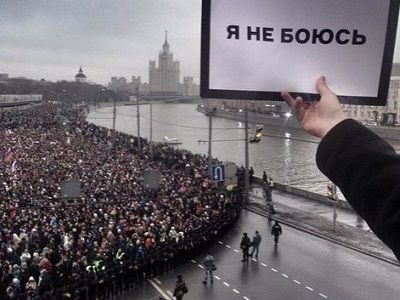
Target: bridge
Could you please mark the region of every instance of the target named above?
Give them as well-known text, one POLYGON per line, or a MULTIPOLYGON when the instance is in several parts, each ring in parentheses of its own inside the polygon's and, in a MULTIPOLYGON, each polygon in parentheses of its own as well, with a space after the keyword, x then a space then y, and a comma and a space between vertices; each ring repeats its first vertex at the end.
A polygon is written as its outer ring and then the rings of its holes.
POLYGON ((173 96, 153 95, 143 95, 141 99, 141 100, 150 101, 148 102, 155 101, 161 101, 167 103, 198 103, 202 101, 204 99, 199 96, 173 96))

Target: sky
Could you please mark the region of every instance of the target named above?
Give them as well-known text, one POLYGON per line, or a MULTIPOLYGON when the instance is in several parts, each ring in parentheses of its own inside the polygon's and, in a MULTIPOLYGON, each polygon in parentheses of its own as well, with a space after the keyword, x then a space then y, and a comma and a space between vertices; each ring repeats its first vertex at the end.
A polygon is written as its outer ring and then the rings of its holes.
MULTIPOLYGON (((89 81, 107 85, 112 76, 123 76, 129 79, 133 76, 142 76, 142 82, 148 82, 148 60, 156 60, 164 40, 164 32, 168 29, 168 40, 175 59, 180 61, 181 81, 183 76, 192 76, 199 84, 200 57, 201 0, 0 0, 0 73, 7 73, 12 77, 22 76, 35 79, 43 78, 53 81, 65 79, 71 81, 81 65, 89 81)), ((400 62, 400 45, 396 46, 394 61, 400 62)), ((400 29, 396 39, 400 41, 400 29)))
POLYGON ((168 30, 168 40, 175 59, 180 61, 180 76, 193 76, 196 82, 199 83, 200 52, 201 0, 35 0, 0 0, 0 73, 8 73, 11 77, 22 76, 35 79, 44 79, 54 81, 64 79, 73 80, 81 64, 88 80, 102 84, 107 84, 112 76, 123 76, 129 79, 134 75, 142 76, 142 82, 148 82, 148 63, 150 59, 156 60, 165 38, 165 30, 168 30))

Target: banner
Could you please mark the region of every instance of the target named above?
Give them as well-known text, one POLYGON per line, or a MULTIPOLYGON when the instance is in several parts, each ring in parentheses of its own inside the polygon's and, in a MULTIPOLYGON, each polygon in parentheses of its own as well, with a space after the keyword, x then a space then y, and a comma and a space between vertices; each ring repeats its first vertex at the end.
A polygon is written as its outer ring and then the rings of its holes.
POLYGON ((318 76, 325 75, 331 88, 341 97, 341 103, 367 105, 386 105, 396 36, 399 5, 399 0, 217 0, 203 0, 201 72, 201 96, 205 98, 247 99, 254 100, 282 100, 279 93, 283 90, 288 90, 296 96, 301 96, 306 100, 314 100, 319 97, 315 85, 318 76))

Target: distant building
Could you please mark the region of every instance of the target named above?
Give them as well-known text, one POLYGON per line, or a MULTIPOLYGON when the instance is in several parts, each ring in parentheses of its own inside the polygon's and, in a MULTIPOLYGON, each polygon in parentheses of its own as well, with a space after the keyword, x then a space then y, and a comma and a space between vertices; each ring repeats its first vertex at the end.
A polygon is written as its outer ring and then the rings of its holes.
POLYGON ((176 95, 180 94, 179 83, 180 62, 173 59, 173 54, 170 50, 170 46, 167 39, 167 30, 165 33, 165 41, 162 48, 162 51, 159 52, 158 63, 158 68, 156 65, 156 61, 150 60, 149 65, 149 85, 150 89, 149 93, 159 95, 176 95))
POLYGON ((108 87, 110 90, 117 91, 128 91, 129 87, 127 81, 128 80, 124 77, 120 77, 115 76, 111 77, 111 79, 110 84, 109 82, 108 87))
POLYGON ((9 78, 9 74, 5 73, 0 73, 0 81, 4 81, 8 79, 9 78))
POLYGON ((86 75, 83 73, 82 66, 81 66, 78 72, 75 76, 75 81, 79 83, 85 83, 87 79, 86 75))
POLYGON ((400 77, 396 76, 391 78, 388 97, 386 106, 369 106, 343 105, 345 111, 348 117, 352 118, 367 124, 372 125, 394 126, 396 123, 400 123, 400 77))
POLYGON ((193 77, 189 76, 185 76, 187 77, 183 77, 182 92, 180 93, 184 96, 199 96, 200 85, 194 83, 194 81, 193 77))

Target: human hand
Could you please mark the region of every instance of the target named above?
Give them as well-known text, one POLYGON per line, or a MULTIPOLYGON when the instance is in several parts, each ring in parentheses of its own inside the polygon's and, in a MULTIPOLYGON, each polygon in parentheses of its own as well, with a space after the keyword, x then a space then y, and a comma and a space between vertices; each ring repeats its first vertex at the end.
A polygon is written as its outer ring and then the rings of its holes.
POLYGON ((330 90, 326 83, 326 78, 322 75, 317 81, 317 88, 321 96, 320 101, 306 102, 300 97, 293 98, 288 91, 283 91, 281 95, 296 116, 300 124, 304 130, 313 135, 322 138, 336 125, 347 118, 343 111, 338 98, 335 93, 330 90))

